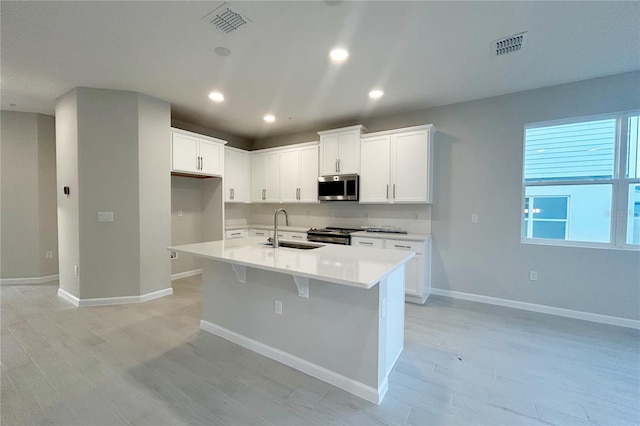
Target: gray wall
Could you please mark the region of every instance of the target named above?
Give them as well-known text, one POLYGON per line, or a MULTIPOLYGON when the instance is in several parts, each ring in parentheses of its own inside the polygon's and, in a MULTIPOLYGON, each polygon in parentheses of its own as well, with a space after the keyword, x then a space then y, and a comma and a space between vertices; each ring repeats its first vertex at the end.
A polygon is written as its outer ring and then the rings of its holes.
POLYGON ((169 288, 171 270, 170 255, 166 248, 171 242, 171 178, 169 173, 170 163, 170 105, 166 102, 139 93, 138 98, 138 160, 140 248, 140 292, 145 294, 164 289, 169 288))
POLYGON ((79 231, 78 233, 79 210, 78 147, 77 102, 76 92, 72 91, 58 100, 55 111, 56 115, 56 170, 58 186, 57 191, 58 221, 59 282, 60 288, 77 297, 80 293, 80 276, 74 274, 74 265, 79 265, 80 250, 79 231), (62 189, 67 185, 70 189, 70 195, 65 195, 62 189))
MULTIPOLYGON (((527 123, 629 110, 640 108, 640 71, 425 110, 367 120, 362 123, 371 131, 376 131, 422 124, 433 123, 438 131, 434 147, 434 199, 431 211, 431 228, 434 235, 432 285, 436 288, 633 319, 640 319, 640 253, 631 251, 528 245, 520 243, 520 217, 522 184, 523 126, 527 123), (538 270, 538 282, 528 281, 529 270, 538 270), (480 223, 471 224, 471 213, 479 213, 480 223)), ((254 149, 306 141, 315 132, 304 132, 292 135, 254 141, 254 149)), ((400 215, 406 207, 396 206, 400 215)), ((340 123, 336 127, 361 123, 340 123)))
POLYGON ((77 88, 62 97, 56 105, 58 163, 58 193, 61 279, 60 286, 80 299, 134 296, 170 287, 170 261, 166 248, 170 242, 170 223, 169 136, 170 114, 169 105, 165 102, 132 92, 84 88, 77 88), (114 222, 98 222, 98 212, 114 212, 114 222), (61 192, 64 185, 71 186, 71 194, 68 198, 61 192), (80 278, 74 276, 73 267, 77 263, 80 267, 80 278))
POLYGON ((56 206, 56 195, 54 119, 50 116, 29 113, 2 111, 1 118, 0 150, 2 154, 0 166, 0 179, 2 183, 0 222, 1 231, 0 278, 35 278, 56 275, 58 271, 57 257, 56 206), (53 259, 46 259, 46 251, 52 251, 53 259))
MULTIPOLYGON (((202 179, 173 176, 171 178, 171 245, 177 245, 194 243, 203 241, 203 196, 202 179), (178 216, 178 210, 182 210, 182 216, 178 216)), ((174 274, 191 271, 202 268, 202 263, 201 259, 193 256, 181 255, 179 258, 171 261, 171 273, 174 274)))

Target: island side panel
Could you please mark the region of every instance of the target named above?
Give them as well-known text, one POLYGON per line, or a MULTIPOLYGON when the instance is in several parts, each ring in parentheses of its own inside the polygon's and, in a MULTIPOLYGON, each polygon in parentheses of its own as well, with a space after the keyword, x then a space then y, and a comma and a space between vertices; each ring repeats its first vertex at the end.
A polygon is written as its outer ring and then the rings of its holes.
POLYGON ((381 370, 380 375, 381 385, 383 385, 382 381, 385 381, 398 359, 404 347, 405 292, 404 290, 405 278, 405 265, 401 265, 391 272, 380 284, 381 300, 385 300, 381 305, 386 305, 381 314, 380 340, 381 342, 380 351, 385 353, 381 357, 385 361, 380 363, 381 370))
POLYGON ((250 268, 246 269, 246 283, 240 283, 230 264, 212 260, 204 260, 203 277, 203 320, 235 333, 249 338, 334 372, 370 387, 378 390, 378 371, 379 301, 377 285, 369 290, 315 280, 309 280, 310 298, 298 297, 298 291, 291 275, 250 268), (282 316, 274 313, 275 299, 283 302, 282 316))

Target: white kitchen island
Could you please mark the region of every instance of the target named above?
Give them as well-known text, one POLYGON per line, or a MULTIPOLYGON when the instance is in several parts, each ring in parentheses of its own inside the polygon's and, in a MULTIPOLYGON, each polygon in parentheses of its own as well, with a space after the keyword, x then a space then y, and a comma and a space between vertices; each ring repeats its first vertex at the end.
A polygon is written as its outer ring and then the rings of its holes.
POLYGON ((380 403, 388 388, 388 376, 403 349, 404 339, 404 264, 414 256, 413 252, 405 252, 328 244, 316 249, 304 250, 281 247, 277 249, 263 245, 265 238, 247 238, 174 246, 168 250, 203 258, 202 320, 200 328, 325 381, 374 403, 380 403), (276 313, 277 305, 281 306, 281 315, 276 313))

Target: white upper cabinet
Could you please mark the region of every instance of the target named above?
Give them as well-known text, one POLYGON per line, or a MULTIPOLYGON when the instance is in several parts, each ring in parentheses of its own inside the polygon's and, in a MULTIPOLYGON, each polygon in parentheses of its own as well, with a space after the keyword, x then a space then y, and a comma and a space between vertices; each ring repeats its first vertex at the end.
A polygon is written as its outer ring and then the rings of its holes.
POLYGON ((247 151, 225 147, 225 171, 224 176, 225 198, 225 202, 238 203, 246 203, 250 202, 250 153, 247 151))
POLYGON ((348 127, 318 132, 320 136, 320 175, 353 174, 359 173, 360 169, 360 138, 361 134, 364 129, 362 125, 348 127))
POLYGON ((223 152, 225 141, 177 129, 171 129, 172 157, 171 171, 176 174, 183 174, 199 176, 222 176, 224 169, 224 157, 223 152))
POLYGON ((265 153, 256 153, 251 155, 251 202, 261 202, 265 203, 272 202, 280 202, 280 164, 278 152, 267 152, 265 153))
POLYGON ((290 149, 286 149, 280 152, 280 201, 284 203, 318 203, 317 191, 318 183, 318 145, 311 145, 290 149))
POLYGON ((431 203, 432 171, 432 140, 435 130, 432 125, 427 125, 367 134, 361 138, 361 146, 360 203, 431 203))

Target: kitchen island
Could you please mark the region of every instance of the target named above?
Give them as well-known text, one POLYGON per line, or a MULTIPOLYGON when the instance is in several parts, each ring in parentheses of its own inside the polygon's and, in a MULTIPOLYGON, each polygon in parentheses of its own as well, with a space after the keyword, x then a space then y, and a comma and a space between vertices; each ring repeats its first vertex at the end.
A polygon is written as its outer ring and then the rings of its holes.
POLYGON ((404 339, 404 265, 415 253, 325 244, 310 250, 266 246, 264 238, 235 239, 169 247, 170 250, 203 258, 202 320, 200 328, 325 381, 374 403, 380 403, 388 388, 388 376, 403 349, 404 339))

